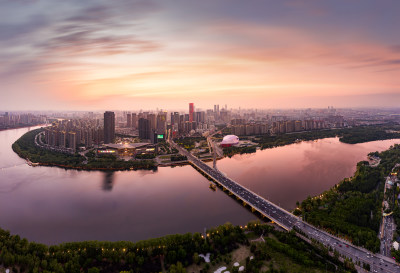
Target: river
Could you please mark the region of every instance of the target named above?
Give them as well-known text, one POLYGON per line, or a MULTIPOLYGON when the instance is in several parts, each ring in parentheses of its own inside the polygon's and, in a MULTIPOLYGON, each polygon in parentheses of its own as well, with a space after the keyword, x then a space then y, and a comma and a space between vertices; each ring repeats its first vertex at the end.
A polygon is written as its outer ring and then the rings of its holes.
MULTIPOLYGON (((30 129, 22 128, 0 132, 0 227, 33 241, 49 244, 88 240, 115 241, 124 240, 135 241, 172 234, 190 232, 201 232, 208 228, 229 222, 240 225, 256 218, 253 214, 223 192, 219 190, 215 192, 209 189, 209 181, 202 176, 190 166, 160 168, 156 171, 125 171, 111 172, 66 170, 55 167, 30 167, 12 151, 11 144, 30 129)), ((353 145, 340 143, 336 137, 323 140, 304 142, 222 159, 217 162, 218 168, 236 181, 287 209, 294 209, 296 201, 304 200, 308 195, 318 194, 354 173, 356 162, 366 159, 368 152, 385 150, 399 140, 377 141, 353 145)))

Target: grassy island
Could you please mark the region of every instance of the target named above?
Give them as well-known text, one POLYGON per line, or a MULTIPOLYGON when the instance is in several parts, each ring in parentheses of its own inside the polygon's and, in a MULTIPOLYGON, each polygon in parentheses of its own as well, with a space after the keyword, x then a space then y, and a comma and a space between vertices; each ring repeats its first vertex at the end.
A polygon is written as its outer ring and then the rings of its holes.
POLYGON ((83 156, 77 153, 72 155, 55 152, 40 148, 34 145, 35 136, 43 129, 37 129, 28 132, 19 138, 12 146, 13 150, 21 157, 35 163, 46 166, 56 166, 64 168, 91 170, 118 170, 141 169, 154 169, 156 166, 154 160, 128 160, 130 161, 120 160, 112 155, 95 156, 95 153, 91 152, 87 153, 88 160, 83 156))
POLYGON ((235 226, 228 223, 218 227, 207 230, 207 234, 193 233, 170 235, 159 238, 136 242, 109 242, 91 241, 67 243, 52 246, 31 242, 7 231, 0 229, 0 271, 5 268, 10 268, 14 272, 55 272, 59 273, 102 272, 169 272, 174 273, 181 272, 213 272, 217 269, 224 266, 231 272, 238 272, 241 265, 246 271, 254 273, 263 272, 356 272, 352 263, 346 260, 340 262, 336 255, 328 255, 328 249, 314 242, 307 242, 298 238, 293 231, 288 233, 275 230, 271 225, 252 222, 245 227, 235 226), (207 262, 203 255, 207 257, 207 262))

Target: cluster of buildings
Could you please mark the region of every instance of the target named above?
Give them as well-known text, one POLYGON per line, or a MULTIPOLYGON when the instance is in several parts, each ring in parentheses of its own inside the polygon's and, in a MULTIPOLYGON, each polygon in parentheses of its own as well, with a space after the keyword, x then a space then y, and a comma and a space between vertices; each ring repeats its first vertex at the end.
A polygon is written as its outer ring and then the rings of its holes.
POLYGON ((278 115, 274 112, 267 112, 254 110, 250 111, 232 110, 228 110, 227 106, 220 109, 220 105, 214 105, 213 109, 202 110, 196 109, 193 103, 189 103, 189 111, 185 113, 172 111, 169 116, 167 113, 162 111, 157 113, 144 112, 136 113, 124 113, 123 119, 119 121, 120 127, 123 127, 138 131, 139 138, 155 143, 160 140, 165 139, 167 132, 171 132, 171 137, 177 137, 196 134, 194 133, 202 134, 208 131, 212 131, 217 127, 229 126, 232 134, 242 136, 273 134, 281 134, 294 132, 334 128, 341 128, 347 125, 343 116, 338 114, 334 108, 329 107, 328 110, 315 111, 311 109, 300 111, 278 111, 278 115))
POLYGON ((194 103, 190 103, 188 113, 182 113, 174 111, 168 115, 168 112, 162 111, 155 113, 148 112, 132 113, 125 113, 124 115, 126 118, 124 124, 123 122, 125 128, 130 128, 138 131, 138 135, 140 139, 146 140, 152 143, 156 143, 161 140, 164 140, 167 136, 167 132, 171 132, 171 137, 177 137, 197 133, 203 133, 209 130, 213 130, 216 124, 224 124, 230 122, 230 112, 226 109, 222 109, 220 112, 219 105, 214 105, 214 110, 210 109, 206 111, 195 110, 194 103))
MULTIPOLYGON (((228 127, 232 135, 243 136, 274 134, 282 134, 295 132, 336 128, 340 128, 357 124, 361 117, 368 119, 368 112, 363 112, 359 110, 343 109, 339 111, 332 107, 321 109, 289 109, 285 110, 229 109, 226 104, 223 108, 216 104, 213 108, 204 110, 195 108, 194 103, 189 103, 188 110, 181 112, 177 111, 135 112, 118 111, 114 112, 108 111, 102 114, 90 112, 76 117, 77 113, 73 113, 72 119, 58 120, 49 120, 54 124, 45 130, 45 143, 55 147, 67 148, 76 151, 77 147, 87 148, 102 144, 115 144, 116 134, 127 135, 140 138, 140 143, 156 144, 169 136, 173 138, 194 135, 202 135, 217 128, 228 127)), ((29 114, 12 117, 7 114, 0 117, 0 124, 44 122, 45 117, 29 114)), ((383 116, 392 119, 397 118, 397 112, 384 112, 380 120, 384 120, 383 116)))
POLYGON ((232 125, 231 128, 231 133, 235 135, 242 136, 259 135, 263 135, 268 133, 268 124, 266 123, 262 124, 258 123, 250 123, 248 124, 232 125))
POLYGON ((295 132, 315 130, 333 128, 340 128, 344 127, 344 126, 343 122, 338 124, 334 124, 333 126, 326 121, 328 120, 287 120, 285 121, 277 121, 272 123, 272 125, 271 132, 275 134, 279 134, 295 132))
POLYGON ((6 112, 4 114, 0 115, 0 129, 4 129, 15 128, 26 126, 31 126, 38 125, 46 123, 47 119, 45 115, 35 115, 31 113, 24 113, 18 114, 20 113, 13 114, 6 112))
POLYGON ((75 152, 78 147, 81 147, 87 149, 104 142, 106 134, 104 129, 102 125, 99 120, 91 119, 73 119, 69 120, 61 119, 52 120, 52 126, 45 128, 44 135, 44 140, 46 144, 52 147, 57 147, 66 149, 66 151, 75 152))

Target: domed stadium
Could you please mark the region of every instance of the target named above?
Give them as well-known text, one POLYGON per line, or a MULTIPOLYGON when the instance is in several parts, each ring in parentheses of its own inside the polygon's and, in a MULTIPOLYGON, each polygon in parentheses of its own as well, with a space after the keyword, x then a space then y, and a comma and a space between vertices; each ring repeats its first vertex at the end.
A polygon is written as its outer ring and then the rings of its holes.
POLYGON ((228 135, 224 137, 221 143, 220 142, 221 147, 229 147, 239 144, 239 138, 235 135, 228 135))

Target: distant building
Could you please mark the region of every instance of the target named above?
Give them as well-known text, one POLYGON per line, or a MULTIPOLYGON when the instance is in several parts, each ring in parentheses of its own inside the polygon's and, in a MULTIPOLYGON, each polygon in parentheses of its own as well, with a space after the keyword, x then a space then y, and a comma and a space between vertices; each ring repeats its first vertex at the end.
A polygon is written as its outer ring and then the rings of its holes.
POLYGON ((217 119, 218 121, 220 112, 219 109, 219 105, 214 105, 214 117, 216 121, 217 119))
POLYGON ((115 139, 115 113, 113 112, 108 111, 104 113, 104 144, 113 143, 115 139))
POLYGON ((155 114, 152 113, 147 115, 147 120, 149 120, 150 124, 150 131, 155 131, 157 128, 157 118, 156 114, 155 114))
POLYGON ((205 112, 203 111, 197 111, 199 112, 195 112, 195 121, 198 123, 205 123, 205 112))
POLYGON ((194 103, 189 103, 189 122, 193 122, 194 118, 194 103))
POLYGON ((150 139, 151 128, 150 127, 150 122, 149 120, 144 118, 140 118, 139 121, 139 138, 142 139, 150 139))
POLYGON ((171 111, 171 125, 178 125, 180 121, 180 117, 179 112, 176 112, 172 113, 171 111))
POLYGON ((136 129, 138 126, 138 118, 136 113, 132 113, 131 115, 132 121, 132 128, 136 129))
POLYGON ((127 116, 127 126, 125 127, 130 128, 132 127, 132 114, 128 113, 127 116))
POLYGON ((64 131, 60 131, 62 132, 58 132, 58 137, 59 141, 58 142, 58 146, 65 148, 66 146, 66 132, 64 131))
POLYGON ((76 150, 76 133, 74 132, 69 132, 68 135, 68 148, 72 149, 73 152, 77 151, 76 150))
POLYGON ((166 130, 167 112, 159 112, 157 116, 157 126, 156 130, 158 133, 165 134, 166 130))

